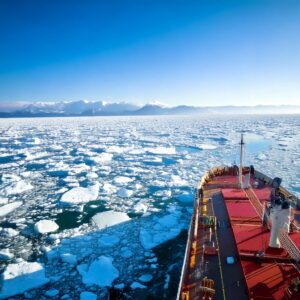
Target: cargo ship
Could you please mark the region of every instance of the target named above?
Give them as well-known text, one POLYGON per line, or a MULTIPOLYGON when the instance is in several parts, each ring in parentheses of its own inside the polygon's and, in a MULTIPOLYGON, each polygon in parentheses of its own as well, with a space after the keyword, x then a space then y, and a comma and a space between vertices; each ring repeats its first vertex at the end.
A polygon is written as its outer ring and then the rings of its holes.
POLYGON ((243 166, 244 139, 242 134, 240 144, 240 165, 214 167, 204 174, 200 181, 195 194, 194 208, 189 229, 186 249, 177 296, 177 300, 186 300, 199 299, 204 300, 221 299, 233 300, 300 299, 300 234, 299 230, 300 212, 300 200, 281 186, 281 179, 277 177, 271 178, 260 172, 252 166, 243 166))

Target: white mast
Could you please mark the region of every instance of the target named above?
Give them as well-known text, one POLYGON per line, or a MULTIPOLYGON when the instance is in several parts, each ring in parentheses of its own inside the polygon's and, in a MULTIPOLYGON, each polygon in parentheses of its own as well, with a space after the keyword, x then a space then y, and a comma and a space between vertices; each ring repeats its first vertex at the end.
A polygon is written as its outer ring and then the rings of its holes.
POLYGON ((240 159, 239 174, 239 187, 241 188, 243 187, 242 176, 243 160, 243 147, 244 145, 243 134, 241 134, 240 151, 240 159))

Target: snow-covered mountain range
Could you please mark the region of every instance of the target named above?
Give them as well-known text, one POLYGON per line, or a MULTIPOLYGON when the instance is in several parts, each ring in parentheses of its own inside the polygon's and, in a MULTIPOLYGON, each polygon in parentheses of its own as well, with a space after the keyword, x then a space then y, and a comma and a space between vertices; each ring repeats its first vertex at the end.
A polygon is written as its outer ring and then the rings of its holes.
POLYGON ((0 117, 21 117, 74 116, 102 116, 125 115, 175 115, 196 114, 205 113, 212 114, 216 113, 237 114, 241 114, 278 113, 282 114, 287 113, 300 113, 300 105, 283 105, 277 106, 273 105, 245 106, 224 106, 212 107, 206 106, 201 107, 182 105, 172 107, 156 102, 147 104, 143 106, 131 103, 121 102, 110 103, 102 101, 96 101, 78 100, 80 101, 60 102, 34 102, 30 103, 26 102, 16 103, 0 103, 0 117))

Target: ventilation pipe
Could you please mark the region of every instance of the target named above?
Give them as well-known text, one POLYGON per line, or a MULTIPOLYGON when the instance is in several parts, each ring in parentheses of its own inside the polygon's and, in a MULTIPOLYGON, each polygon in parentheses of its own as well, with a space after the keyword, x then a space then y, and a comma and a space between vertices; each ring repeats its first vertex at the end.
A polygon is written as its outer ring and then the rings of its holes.
POLYGON ((243 188, 242 176, 243 160, 243 149, 244 145, 243 134, 241 134, 240 151, 240 158, 239 175, 239 187, 242 188, 243 188))
POLYGON ((279 205, 274 205, 276 206, 271 209, 270 219, 271 217, 272 225, 270 238, 269 245, 270 247, 279 248, 281 247, 278 237, 280 233, 280 232, 284 232, 289 233, 290 227, 291 212, 291 208, 288 202, 284 201, 279 205))
POLYGON ((247 173, 245 176, 243 187, 244 189, 248 189, 250 184, 250 173, 247 173))

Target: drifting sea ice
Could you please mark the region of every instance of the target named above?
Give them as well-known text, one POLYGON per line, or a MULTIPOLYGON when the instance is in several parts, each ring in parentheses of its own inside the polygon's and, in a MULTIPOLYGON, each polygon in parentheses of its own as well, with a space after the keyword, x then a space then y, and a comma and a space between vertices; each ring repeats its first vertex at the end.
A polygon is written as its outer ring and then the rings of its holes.
POLYGON ((117 195, 122 198, 128 198, 132 196, 133 195, 133 191, 132 190, 124 189, 126 188, 121 188, 117 191, 117 195))
POLYGON ((36 232, 42 234, 57 231, 59 227, 54 221, 50 220, 39 220, 34 226, 34 228, 36 232))
POLYGON ((82 292, 80 295, 80 300, 97 300, 97 295, 93 293, 89 292, 82 292))
POLYGON ((8 196, 11 195, 19 194, 32 189, 33 187, 31 184, 23 180, 13 183, 5 188, 3 190, 4 195, 8 196))
POLYGON ((2 217, 12 212, 23 204, 22 203, 21 201, 17 201, 15 202, 14 202, 4 205, 0 207, 0 217, 2 217))
POLYGON ((164 242, 176 237, 181 231, 184 227, 184 224, 180 222, 181 212, 176 210, 175 212, 164 216, 159 218, 157 217, 153 217, 154 222, 157 223, 153 227, 145 229, 140 229, 140 239, 141 243, 146 250, 151 249, 163 243, 164 242))
POLYGON ((82 282, 88 286, 95 284, 101 287, 110 286, 111 286, 112 282, 119 276, 119 272, 115 267, 112 262, 113 260, 111 257, 101 256, 95 261, 94 262, 93 261, 86 272, 82 272, 82 282))
MULTIPOLYGON (((210 167, 222 164, 231 164, 238 161, 237 146, 240 132, 245 129, 247 134, 255 134, 255 138, 246 143, 246 164, 251 164, 268 175, 282 177, 284 186, 300 196, 299 117, 287 116, 181 117, 156 117, 85 118, 0 120, 3 133, 0 139, 0 182, 1 213, 6 205, 21 204, 0 217, 0 248, 14 255, 13 259, 2 262, 7 269, 11 262, 37 257, 43 265, 45 276, 52 279, 47 286, 27 292, 34 298, 54 289, 77 300, 83 291, 92 292, 105 298, 106 289, 98 286, 93 291, 82 283, 82 276, 76 271, 79 266, 86 264, 85 273, 100 256, 111 257, 119 275, 111 284, 117 288, 131 290, 128 297, 136 298, 136 283, 148 287, 141 290, 147 297, 168 299, 175 298, 185 244, 184 230, 188 228, 193 204, 193 191, 203 173, 210 167), (60 226, 54 235, 40 235, 37 240, 32 240, 32 229, 38 220, 52 220, 60 226), (124 222, 105 220, 105 209, 123 214, 124 222), (122 188, 135 192, 129 197, 118 197, 117 191, 122 188), (95 181, 100 183, 92 198, 87 191, 95 181), (143 282, 141 278, 145 273, 154 277, 148 282, 143 282), (60 201, 64 194, 68 196, 65 205, 60 201), (251 146, 258 139, 260 149, 251 146), (172 249, 167 257, 160 254, 169 251, 170 244, 172 249), (175 266, 176 272, 170 273, 169 266, 175 266), (35 188, 27 189, 22 188, 27 184, 35 188), (100 227, 93 221, 93 217, 100 222, 100 227), (38 138, 39 142, 34 144, 34 138, 38 138), (261 149, 261 143, 267 144, 261 149), (73 197, 68 193, 73 190, 73 197)), ((4 278, 4 288, 8 284, 4 278)))
POLYGON ((9 264, 3 274, 3 285, 2 289, 0 293, 0 299, 4 299, 8 297, 23 293, 28 290, 39 287, 47 283, 49 279, 45 277, 45 271, 43 265, 39 263, 35 262, 31 263, 25 262, 20 262, 13 264, 9 264))
POLYGON ((150 274, 145 274, 139 277, 139 281, 144 282, 148 282, 152 280, 153 278, 154 277, 150 274))
POLYGON ((105 228, 130 220, 130 219, 126 213, 119 212, 113 211, 107 211, 99 213, 98 213, 92 217, 93 222, 96 224, 99 229, 105 228))
POLYGON ((70 190, 63 194, 60 200, 62 204, 70 205, 74 205, 84 203, 95 200, 97 199, 99 192, 100 185, 98 182, 86 188, 81 187, 77 187, 70 190))

